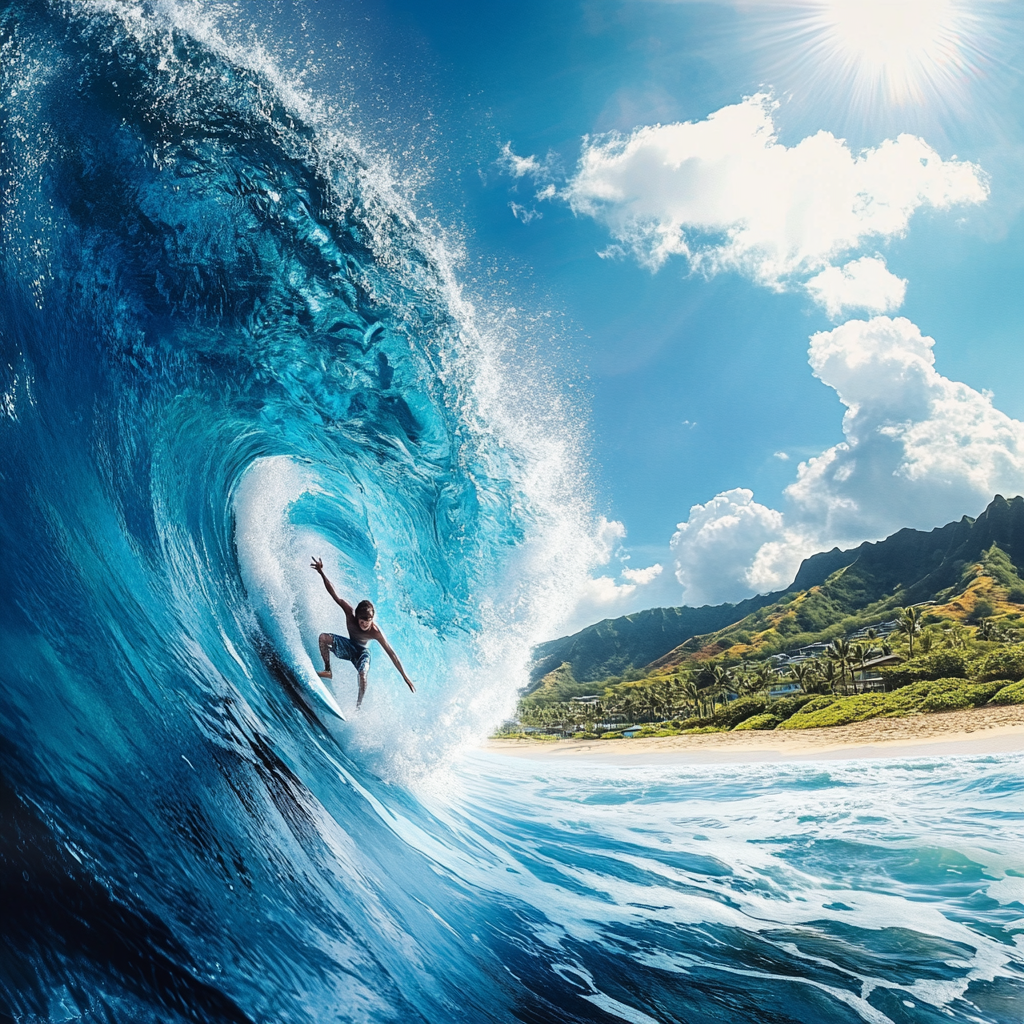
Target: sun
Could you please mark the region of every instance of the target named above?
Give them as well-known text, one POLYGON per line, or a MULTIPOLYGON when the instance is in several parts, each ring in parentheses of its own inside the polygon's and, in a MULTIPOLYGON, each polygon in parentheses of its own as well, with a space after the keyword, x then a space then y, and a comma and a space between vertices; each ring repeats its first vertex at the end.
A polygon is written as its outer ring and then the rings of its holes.
POLYGON ((930 92, 944 85, 952 86, 967 72, 971 19, 964 5, 956 0, 824 0, 808 7, 809 28, 818 39, 819 56, 852 82, 855 90, 865 99, 871 98, 898 105, 924 102, 930 92))
POLYGON ((774 85, 789 83, 782 91, 837 106, 868 123, 884 113, 917 109, 920 114, 961 116, 970 105, 970 95, 979 82, 992 79, 1000 60, 995 55, 1006 48, 999 39, 1011 5, 994 0, 752 0, 748 25, 750 45, 761 57, 774 85))

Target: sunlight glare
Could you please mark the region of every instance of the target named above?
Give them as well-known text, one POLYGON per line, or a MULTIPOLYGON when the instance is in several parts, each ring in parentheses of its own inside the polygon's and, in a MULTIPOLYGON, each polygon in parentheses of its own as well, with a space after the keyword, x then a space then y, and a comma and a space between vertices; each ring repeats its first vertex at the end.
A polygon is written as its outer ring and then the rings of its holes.
POLYGON ((966 71, 963 46, 966 24, 962 2, 955 0, 824 0, 813 5, 811 33, 817 36, 818 55, 842 72, 862 101, 882 100, 899 105, 922 102, 933 89, 951 85, 966 71))

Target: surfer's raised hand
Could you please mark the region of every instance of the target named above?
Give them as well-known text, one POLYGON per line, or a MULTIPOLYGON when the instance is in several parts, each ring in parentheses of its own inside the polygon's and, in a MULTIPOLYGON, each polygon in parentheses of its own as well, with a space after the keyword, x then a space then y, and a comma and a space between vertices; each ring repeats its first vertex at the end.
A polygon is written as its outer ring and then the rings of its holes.
POLYGON ((310 568, 322 574, 323 570, 323 563, 322 559, 314 557, 312 560, 310 568))

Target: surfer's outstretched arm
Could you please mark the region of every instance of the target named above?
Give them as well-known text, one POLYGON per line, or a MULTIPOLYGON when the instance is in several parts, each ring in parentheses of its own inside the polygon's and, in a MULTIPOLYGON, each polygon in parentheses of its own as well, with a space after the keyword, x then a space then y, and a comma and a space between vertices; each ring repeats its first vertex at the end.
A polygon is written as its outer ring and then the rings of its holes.
POLYGON ((395 652, 378 629, 376 638, 390 658, 399 672, 411 692, 415 692, 415 686, 406 673, 399 658, 395 652))
POLYGON ((317 558, 313 558, 310 567, 319 573, 322 579, 326 589, 334 601, 343 608, 348 617, 354 614, 352 605, 337 594, 323 570, 323 564, 322 559, 317 558))

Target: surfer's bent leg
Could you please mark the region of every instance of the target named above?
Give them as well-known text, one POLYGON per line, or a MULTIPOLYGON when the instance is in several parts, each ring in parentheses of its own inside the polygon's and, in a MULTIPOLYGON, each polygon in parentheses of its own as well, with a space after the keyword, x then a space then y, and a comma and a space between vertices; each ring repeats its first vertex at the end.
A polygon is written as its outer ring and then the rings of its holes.
POLYGON ((357 647, 356 655, 352 659, 357 669, 359 682, 357 700, 357 709, 360 706, 366 691, 370 661, 370 655, 368 649, 364 647, 357 647))
POLYGON ((323 678, 332 679, 332 673, 330 663, 330 654, 333 638, 332 634, 322 632, 319 636, 319 648, 324 664, 324 670, 316 673, 323 678))

